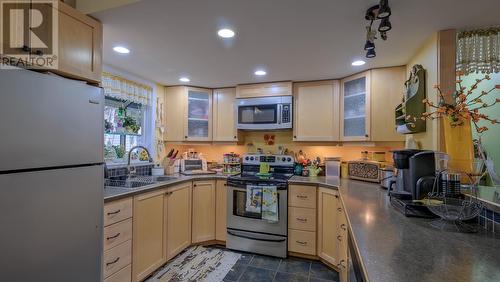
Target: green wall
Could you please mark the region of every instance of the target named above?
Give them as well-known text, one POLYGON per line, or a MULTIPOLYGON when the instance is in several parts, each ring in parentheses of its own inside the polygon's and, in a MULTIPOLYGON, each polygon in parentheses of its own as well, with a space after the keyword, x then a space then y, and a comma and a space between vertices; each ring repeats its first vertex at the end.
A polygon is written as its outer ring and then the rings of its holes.
MULTIPOLYGON (((484 148, 489 156, 494 160, 495 171, 500 175, 500 124, 493 125, 489 122, 480 122, 478 126, 486 126, 490 129, 482 134, 482 141, 484 148)), ((481 93, 481 91, 487 91, 494 87, 496 84, 500 84, 500 73, 490 74, 491 80, 486 80, 480 83, 477 90, 473 93, 481 93)), ((469 74, 469 75, 462 77, 463 81, 462 85, 466 87, 466 91, 475 83, 477 79, 483 78, 486 75, 480 74, 469 74)), ((500 104, 496 104, 495 106, 485 109, 480 112, 488 115, 492 119, 496 119, 500 122, 500 104)), ((500 98, 500 90, 494 90, 488 95, 482 98, 485 103, 491 104, 495 99, 500 98)), ((478 135, 473 126, 473 138, 477 138, 478 135)))

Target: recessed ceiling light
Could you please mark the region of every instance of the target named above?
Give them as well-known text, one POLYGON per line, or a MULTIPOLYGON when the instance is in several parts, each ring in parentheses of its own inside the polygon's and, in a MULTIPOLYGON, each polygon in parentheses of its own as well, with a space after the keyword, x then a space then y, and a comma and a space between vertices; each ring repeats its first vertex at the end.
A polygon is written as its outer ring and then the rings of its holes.
POLYGON ((190 82, 190 79, 186 77, 181 77, 180 79, 179 77, 179 81, 184 82, 190 82))
POLYGON ((218 35, 223 38, 230 38, 234 37, 235 33, 234 31, 230 29, 224 28, 225 29, 221 29, 218 31, 218 35))
POLYGON ((361 60, 357 60, 352 62, 352 66, 361 66, 365 64, 365 61, 361 60))
POLYGON ((263 70, 258 70, 253 73, 258 76, 263 76, 267 74, 267 72, 263 70))
POLYGON ((126 54, 130 53, 130 50, 129 49, 122 46, 116 46, 112 49, 116 52, 122 54, 126 54))

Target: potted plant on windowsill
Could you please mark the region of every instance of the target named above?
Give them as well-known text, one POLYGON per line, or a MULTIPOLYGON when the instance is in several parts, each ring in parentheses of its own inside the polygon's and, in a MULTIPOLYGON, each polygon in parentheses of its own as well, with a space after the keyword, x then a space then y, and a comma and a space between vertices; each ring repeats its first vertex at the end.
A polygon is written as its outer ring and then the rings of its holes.
MULTIPOLYGON (((437 105, 427 99, 421 101, 429 107, 429 111, 422 113, 421 120, 443 118, 443 125, 446 151, 450 157, 449 168, 456 170, 471 173, 474 159, 474 149, 472 135, 472 124, 480 137, 489 128, 486 126, 479 126, 479 121, 486 121, 494 125, 498 124, 498 120, 491 118, 480 111, 498 104, 500 99, 496 98, 493 102, 487 103, 483 101, 483 98, 493 92, 500 90, 500 85, 496 85, 487 91, 481 91, 481 93, 477 93, 478 86, 481 82, 492 79, 487 74, 483 78, 479 79, 468 89, 462 85, 462 73, 457 73, 457 90, 451 96, 452 98, 450 102, 446 101, 445 96, 438 85, 434 86, 437 89, 439 101, 437 105)), ((406 118, 416 120, 416 117, 408 117, 406 118)))

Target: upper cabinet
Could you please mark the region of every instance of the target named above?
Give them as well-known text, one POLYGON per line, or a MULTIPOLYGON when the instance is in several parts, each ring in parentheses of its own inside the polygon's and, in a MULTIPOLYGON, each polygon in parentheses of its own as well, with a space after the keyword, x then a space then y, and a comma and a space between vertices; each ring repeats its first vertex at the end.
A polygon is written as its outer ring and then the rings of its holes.
POLYGON ((59 51, 58 55, 59 59, 59 63, 58 70, 65 75, 94 82, 101 82, 102 58, 102 24, 61 2, 60 1, 58 6, 59 12, 59 23, 58 27, 59 31, 59 51))
POLYGON ((212 91, 208 89, 180 86, 166 87, 165 100, 166 124, 166 141, 212 141, 212 91))
POLYGON ((293 138, 294 141, 339 141, 339 81, 319 81, 317 82, 294 83, 294 116, 293 129, 294 133, 293 138))
POLYGON ((219 141, 234 142, 238 139, 237 135, 235 106, 236 104, 236 88, 225 88, 223 89, 215 89, 213 92, 213 141, 219 141))
POLYGON ((15 46, 3 50, 6 56, 13 53, 15 57, 41 64, 33 67, 38 69, 44 68, 56 57, 57 68, 51 66, 50 71, 69 77, 88 81, 94 83, 101 82, 102 58, 102 24, 96 20, 59 1, 57 2, 57 9, 47 3, 32 1, 20 1, 11 5, 18 6, 20 10, 26 9, 26 5, 32 5, 33 9, 41 11, 43 17, 51 14, 56 16, 52 20, 40 19, 40 13, 30 13, 30 22, 43 22, 36 29, 35 37, 24 29, 24 13, 11 13, 11 30, 16 30, 10 36, 11 43, 5 46, 15 46), (58 23, 55 25, 50 24, 57 19, 58 23), (58 48, 56 52, 52 51, 51 47, 58 48))
POLYGON ((236 88, 236 98, 254 98, 259 97, 282 96, 292 96, 292 82, 288 81, 286 82, 262 83, 256 84, 252 84, 238 85, 236 88))
POLYGON ((370 128, 371 122, 370 117, 370 71, 369 71, 343 79, 341 82, 340 109, 340 125, 341 131, 340 135, 342 141, 361 141, 370 140, 370 128))
POLYGON ((400 104, 405 90, 404 84, 406 79, 406 66, 401 66, 397 67, 391 67, 371 70, 371 141, 405 141, 405 136, 396 132, 396 125, 394 109, 400 104))

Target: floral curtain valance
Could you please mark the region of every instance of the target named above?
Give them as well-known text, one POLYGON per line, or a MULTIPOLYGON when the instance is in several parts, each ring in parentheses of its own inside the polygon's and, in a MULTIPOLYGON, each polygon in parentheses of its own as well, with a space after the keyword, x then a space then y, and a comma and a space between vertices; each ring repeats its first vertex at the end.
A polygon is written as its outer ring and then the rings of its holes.
POLYGON ((151 102, 153 89, 151 87, 131 81, 115 75, 103 71, 102 76, 102 84, 104 91, 105 96, 111 97, 123 100, 127 100, 144 105, 149 105, 151 102))
POLYGON ((457 37, 457 70, 463 72, 464 74, 475 73, 496 73, 500 71, 500 27, 493 27, 491 28, 458 32, 457 37))

